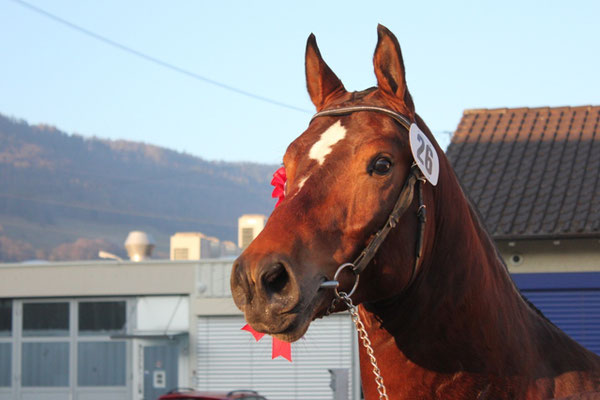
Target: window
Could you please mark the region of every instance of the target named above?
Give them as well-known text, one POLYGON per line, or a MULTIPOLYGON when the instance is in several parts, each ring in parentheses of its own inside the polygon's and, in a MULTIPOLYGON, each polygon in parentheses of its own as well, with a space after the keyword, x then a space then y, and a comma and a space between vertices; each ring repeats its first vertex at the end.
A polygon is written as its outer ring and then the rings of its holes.
POLYGON ((69 333, 69 303, 23 303, 23 336, 67 336, 69 333))
POLYGON ((12 350, 12 343, 0 343, 0 387, 11 387, 11 376, 12 350))
POLYGON ((11 336, 12 332, 12 300, 6 299, 0 299, 0 337, 11 336))
POLYGON ((126 305, 125 301, 100 301, 96 302, 79 302, 79 309, 78 326, 80 335, 106 335, 124 332, 126 319, 126 305))
POLYGON ((174 251, 174 260, 188 260, 188 248, 175 248, 174 251))
POLYGON ((126 386, 126 346, 125 342, 78 342, 78 376, 77 381, 79 386, 126 386))
POLYGON ((22 344, 22 366, 21 370, 22 380, 22 385, 28 387, 63 387, 69 385, 69 342, 26 342, 22 344))

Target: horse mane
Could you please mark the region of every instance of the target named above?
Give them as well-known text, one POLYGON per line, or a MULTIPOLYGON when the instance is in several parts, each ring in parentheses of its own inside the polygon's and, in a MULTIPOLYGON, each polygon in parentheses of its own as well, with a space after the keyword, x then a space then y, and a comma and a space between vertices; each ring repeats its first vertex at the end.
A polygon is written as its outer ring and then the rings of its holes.
MULTIPOLYGON (((544 315, 542 311, 537 308, 517 287, 502 256, 487 227, 484 220, 474 202, 466 190, 460 179, 454 171, 449 160, 438 144, 438 148, 442 155, 449 168, 451 174, 454 178, 467 204, 470 215, 481 237, 487 241, 490 248, 494 250, 497 260, 503 268, 517 292, 526 305, 547 323, 558 329, 554 323, 544 315)), ((416 119, 422 129, 424 128, 433 140, 433 134, 420 116, 417 114, 416 119)))
MULTIPOLYGON (((470 196, 466 191, 459 177, 454 173, 457 182, 467 202, 473 221, 478 224, 480 232, 484 234, 494 250, 498 260, 505 270, 514 286, 515 286, 521 298, 527 305, 534 312, 545 321, 555 327, 557 326, 549 319, 518 289, 500 252, 496 244, 492 238, 486 225, 484 220, 474 202, 470 196)), ((447 164, 450 164, 449 159, 447 164)))

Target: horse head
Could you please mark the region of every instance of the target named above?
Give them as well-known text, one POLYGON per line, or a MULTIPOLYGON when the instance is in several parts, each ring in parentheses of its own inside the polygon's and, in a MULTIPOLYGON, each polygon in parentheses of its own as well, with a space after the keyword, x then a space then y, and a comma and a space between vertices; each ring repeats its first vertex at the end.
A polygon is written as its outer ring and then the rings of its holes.
MULTIPOLYGON (((284 201, 273 211, 264 229, 236 261, 232 270, 231 284, 234 301, 253 328, 287 341, 295 341, 305 333, 311 321, 326 314, 334 297, 334 290, 322 287, 322 283, 333 278, 340 265, 354 261, 376 236, 382 227, 387 225, 410 176, 415 170, 409 140, 408 124, 416 124, 433 144, 436 154, 443 154, 427 127, 418 116, 406 84, 404 65, 398 41, 390 31, 380 25, 374 59, 377 87, 358 92, 349 92, 322 58, 313 35, 308 38, 305 61, 307 86, 310 97, 318 112, 305 131, 289 145, 283 160, 287 178, 284 201)), ((406 290, 414 278, 419 248, 426 250, 432 247, 435 211, 433 205, 434 191, 440 186, 423 185, 420 196, 415 195, 414 188, 423 177, 419 175, 410 182, 410 195, 388 237, 366 263, 368 267, 360 275, 360 281, 352 298, 355 304, 392 298, 406 290), (419 220, 417 216, 420 206, 426 206, 429 214, 425 233, 419 237, 419 220), (422 247, 416 245, 422 239, 422 247)), ((350 267, 339 273, 340 289, 349 292, 357 278, 350 267)))

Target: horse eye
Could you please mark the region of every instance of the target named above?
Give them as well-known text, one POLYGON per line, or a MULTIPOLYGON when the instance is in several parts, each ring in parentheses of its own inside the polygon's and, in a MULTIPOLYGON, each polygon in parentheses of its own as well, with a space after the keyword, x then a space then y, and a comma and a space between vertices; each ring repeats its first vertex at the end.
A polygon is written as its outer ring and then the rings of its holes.
POLYGON ((392 163, 390 159, 386 157, 378 157, 372 164, 371 169, 370 167, 370 172, 374 172, 378 174, 379 175, 384 175, 388 173, 391 169, 392 163))

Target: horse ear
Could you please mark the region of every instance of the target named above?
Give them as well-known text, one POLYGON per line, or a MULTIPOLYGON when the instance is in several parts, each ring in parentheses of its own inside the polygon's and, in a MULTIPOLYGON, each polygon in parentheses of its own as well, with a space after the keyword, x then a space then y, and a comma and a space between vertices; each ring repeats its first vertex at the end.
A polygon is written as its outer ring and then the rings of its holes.
POLYGON ((378 41, 373 59, 375 72, 379 88, 385 92, 391 95, 405 107, 407 111, 414 115, 415 109, 413 101, 406 84, 404 63, 398 41, 394 34, 381 24, 378 24, 378 41))
POLYGON ((305 65, 307 88, 311 99, 318 111, 322 110, 327 102, 333 97, 346 91, 341 81, 323 60, 317 45, 315 35, 311 34, 307 41, 305 60, 305 65))

